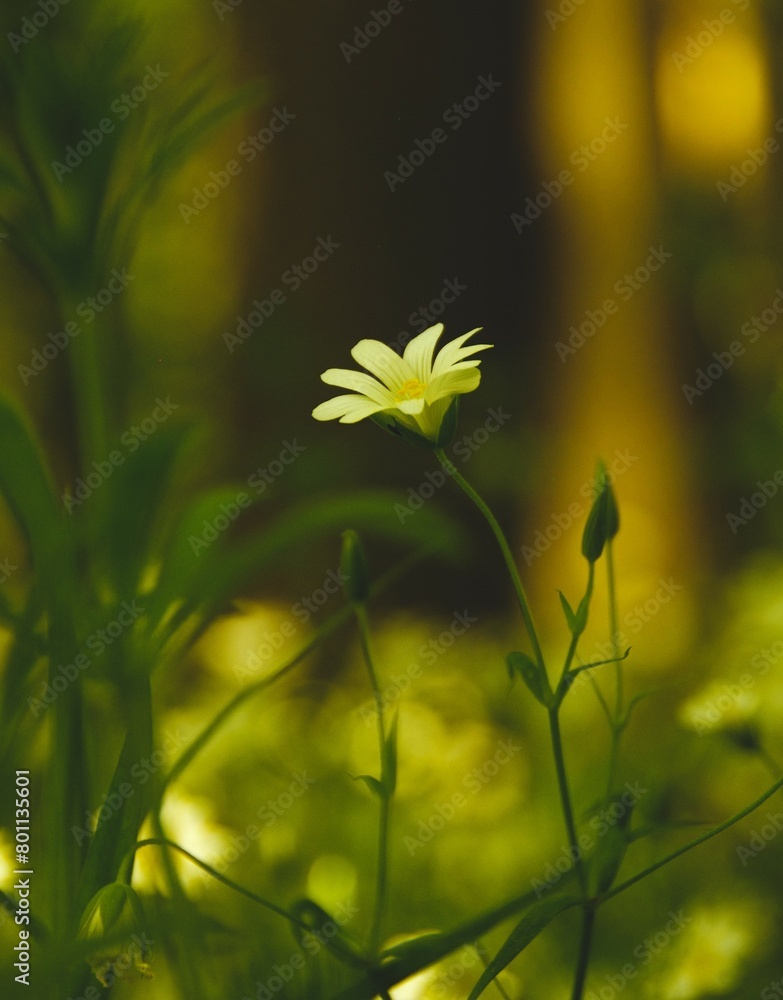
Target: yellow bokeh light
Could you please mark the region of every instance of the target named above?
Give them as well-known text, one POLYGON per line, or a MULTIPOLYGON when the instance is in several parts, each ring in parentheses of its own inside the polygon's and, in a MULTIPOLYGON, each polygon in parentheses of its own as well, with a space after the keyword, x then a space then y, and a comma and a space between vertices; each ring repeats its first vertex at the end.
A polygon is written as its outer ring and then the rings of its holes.
POLYGON ((690 30, 673 32, 663 37, 658 53, 656 86, 662 137, 671 158, 681 164, 716 165, 743 154, 749 145, 761 142, 767 135, 769 107, 763 54, 758 43, 737 25, 730 26, 725 33, 686 64, 676 62, 674 56, 681 53, 684 59, 689 57, 686 38, 697 38, 706 30, 698 20, 690 30))
POLYGON ((349 860, 341 855, 331 854, 321 854, 313 862, 307 875, 307 894, 330 912, 353 897, 357 883, 357 867, 349 860))

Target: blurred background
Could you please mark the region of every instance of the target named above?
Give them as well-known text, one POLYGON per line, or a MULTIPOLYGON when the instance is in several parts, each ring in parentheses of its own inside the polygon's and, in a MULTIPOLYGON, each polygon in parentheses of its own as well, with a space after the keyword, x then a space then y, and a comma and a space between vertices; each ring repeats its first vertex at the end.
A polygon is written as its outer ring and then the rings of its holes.
MULTIPOLYGON (((90 62, 94 14, 137 13, 147 26, 127 79, 168 72, 136 108, 106 113, 132 136, 125 169, 157 139, 154 101, 172 102, 207 71, 214 95, 260 80, 264 98, 211 136, 146 204, 132 255, 104 261, 133 275, 116 308, 116 338, 103 346, 115 427, 131 428, 165 397, 208 429, 181 482, 182 493, 229 480, 262 500, 234 529, 239 537, 306 496, 372 486, 392 489, 412 518, 437 464, 427 453, 403 447, 368 422, 351 427, 313 422, 311 408, 334 393, 318 377, 328 367, 352 367, 350 348, 365 336, 401 347, 433 322, 445 322, 447 339, 483 326, 482 386, 463 400, 454 459, 506 526, 553 661, 568 647, 556 589, 577 602, 587 579, 579 547, 599 456, 613 476, 623 524, 615 546, 621 635, 631 692, 662 690, 640 706, 626 737, 622 778, 643 787, 639 822, 724 818, 762 790, 781 755, 783 624, 783 398, 781 394, 783 106, 779 61, 783 8, 777 0, 541 0, 487 5, 395 0, 389 4, 162 0, 156 3, 65 5, 23 27, 42 6, 16 2, 2 13, 7 65, 35 44, 90 62), (760 733, 765 753, 748 752, 747 723, 760 733)), ((401 783, 393 863, 389 934, 443 927, 522 890, 558 858, 563 840, 544 725, 520 689, 508 695, 502 656, 523 642, 499 559, 485 526, 457 492, 444 487, 433 500, 463 525, 469 552, 455 565, 431 560, 384 596, 376 610, 378 661, 401 706, 401 783), (468 789, 466 805, 431 843, 406 844, 454 793, 468 789), (499 741, 512 737, 524 748, 474 794, 466 776, 493 760, 499 741), (459 636, 456 613, 476 620, 459 636)), ((298 672, 246 708, 168 795, 169 829, 187 848, 274 899, 308 894, 326 908, 371 905, 375 802, 348 775, 377 770, 366 680, 353 636, 344 631, 298 672), (257 842, 229 862, 231 846, 269 801, 281 807, 257 842), (289 808, 280 797, 303 770, 317 782, 289 808)), ((707 847, 618 898, 603 913, 592 984, 596 990, 629 961, 638 967, 639 996, 675 998, 754 996, 780 976, 779 842, 746 864, 736 852, 766 820, 755 815, 707 847), (693 920, 648 963, 637 949, 681 908, 693 920)), ((334 537, 292 554, 276 575, 257 581, 187 659, 160 678, 161 736, 178 725, 192 735, 248 680, 273 667, 343 600, 326 588, 340 549, 334 537)), ((53 363, 32 378, 19 373, 62 320, 37 279, 10 251, 9 234, 0 244, 0 375, 46 439, 62 488, 76 478, 73 391, 66 366, 53 363)), ((195 899, 213 919, 204 976, 228 997, 250 996, 295 949, 293 937, 243 901, 184 867, 195 899)), ((576 926, 565 916, 512 967, 504 982, 511 997, 567 997, 576 926)), ((599 704, 586 683, 565 713, 569 757, 582 811, 600 794, 607 739, 599 704)), ((395 992, 395 1000, 466 995, 476 977, 467 952, 395 992)), ((162 956, 153 983, 116 987, 115 995, 175 996, 176 953, 162 956)), ((583 659, 605 651, 609 633, 602 577, 583 659)), ((75 112, 60 121, 63 151, 99 122, 75 112)), ((678 841, 667 833, 635 845, 630 872, 678 841)), ((150 898, 163 890, 152 852, 136 877, 150 898)), ((25 560, 8 518, 0 528, 1 556, 25 560)), ((320 987, 294 982, 279 995, 303 996, 320 987)), ((389 564, 390 551, 370 549, 378 572, 389 564)), ((114 90, 93 106, 114 108, 114 90)))

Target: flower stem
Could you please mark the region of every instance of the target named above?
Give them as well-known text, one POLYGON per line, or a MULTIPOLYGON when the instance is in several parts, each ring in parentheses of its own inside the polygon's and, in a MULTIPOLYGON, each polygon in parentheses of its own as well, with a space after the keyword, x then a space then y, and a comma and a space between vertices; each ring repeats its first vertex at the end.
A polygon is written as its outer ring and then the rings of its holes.
POLYGON ((606 542, 608 600, 609 604, 610 638, 612 649, 612 657, 618 660, 615 664, 616 687, 615 708, 611 723, 611 739, 607 777, 606 798, 610 798, 616 770, 619 745, 623 727, 623 677, 622 673, 623 665, 619 660, 618 632, 617 623, 617 604, 612 540, 606 542))
POLYGON ((578 958, 572 990, 571 1000, 582 1000, 590 958, 592 944, 596 910, 594 905, 588 904, 583 907, 583 919, 578 958))
POLYGON ((387 891, 388 849, 392 789, 389 788, 388 757, 386 750, 386 740, 387 736, 384 715, 384 701, 378 681, 371 648, 369 621, 364 603, 357 602, 354 607, 363 655, 368 671, 376 705, 378 732, 382 792, 380 798, 380 811, 378 835, 378 849, 375 903, 370 935, 370 952, 374 957, 379 954, 382 935, 382 925, 387 891))
POLYGON ((537 664, 545 677, 545 662, 529 606, 513 555, 501 527, 487 504, 459 472, 443 450, 439 448, 435 453, 444 470, 457 484, 485 517, 499 545, 509 573, 522 614, 537 664))
POLYGON ((555 705, 549 709, 549 719, 551 742, 557 777, 558 786, 566 830, 570 848, 578 874, 582 890, 586 893, 587 883, 586 876, 579 846, 574 820, 563 749, 559 718, 559 707, 555 705))

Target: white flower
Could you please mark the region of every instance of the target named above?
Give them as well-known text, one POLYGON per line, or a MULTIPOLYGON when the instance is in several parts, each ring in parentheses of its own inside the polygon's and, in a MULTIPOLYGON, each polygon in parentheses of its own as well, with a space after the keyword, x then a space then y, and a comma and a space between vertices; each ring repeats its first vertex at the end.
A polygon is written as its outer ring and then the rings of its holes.
POLYGON ((461 346, 481 328, 474 329, 442 347, 433 360, 434 348, 443 331, 443 323, 431 327, 410 341, 401 357, 385 344, 375 340, 362 340, 350 351, 354 359, 371 374, 343 369, 329 369, 320 377, 328 384, 354 390, 351 394, 340 395, 317 406, 311 415, 318 420, 338 419, 343 423, 353 423, 379 413, 385 413, 404 428, 435 443, 445 415, 455 396, 475 390, 480 383, 479 360, 465 360, 472 355, 493 345, 461 346))

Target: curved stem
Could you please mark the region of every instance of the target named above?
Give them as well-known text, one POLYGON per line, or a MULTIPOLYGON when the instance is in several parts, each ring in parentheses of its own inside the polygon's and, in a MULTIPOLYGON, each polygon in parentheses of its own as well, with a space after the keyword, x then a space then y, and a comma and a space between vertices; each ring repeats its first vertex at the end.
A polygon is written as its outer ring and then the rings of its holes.
POLYGON ((307 931, 311 929, 308 924, 282 908, 236 883, 201 860, 177 843, 164 837, 146 838, 136 843, 128 856, 132 856, 139 849, 149 846, 156 846, 174 849, 180 853, 195 865, 220 882, 269 910, 283 917, 291 923, 303 930, 307 931))
POLYGON ((512 582, 538 666, 544 676, 546 676, 545 662, 530 609, 513 555, 500 525, 487 504, 459 472, 440 447, 435 453, 444 470, 459 486, 485 517, 499 545, 512 582))

